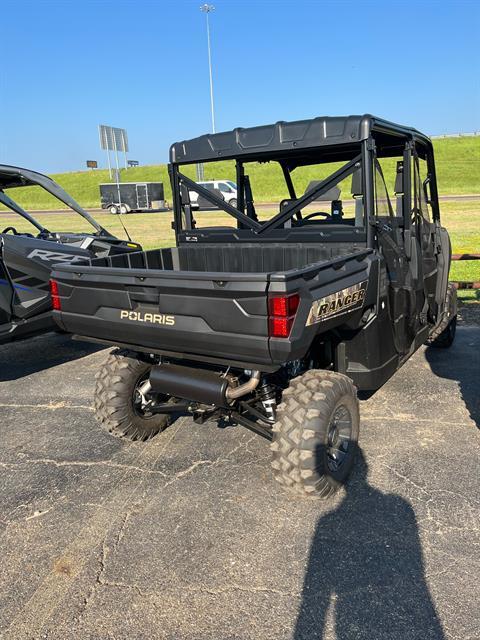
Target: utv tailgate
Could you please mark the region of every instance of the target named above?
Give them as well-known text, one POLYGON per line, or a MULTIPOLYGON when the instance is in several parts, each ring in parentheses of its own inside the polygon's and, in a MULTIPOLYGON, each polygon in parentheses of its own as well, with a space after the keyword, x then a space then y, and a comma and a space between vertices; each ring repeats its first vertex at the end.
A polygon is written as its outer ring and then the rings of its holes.
POLYGON ((222 359, 234 359, 262 364, 270 363, 268 343, 267 290, 268 282, 266 274, 218 274, 138 270, 98 267, 78 268, 74 270, 56 270, 53 275, 58 284, 62 310, 54 316, 64 329, 70 332, 115 343, 128 344, 158 351, 186 354, 200 354, 222 359))
MULTIPOLYGON (((257 266, 247 261, 237 265, 238 271, 181 270, 137 267, 136 262, 145 260, 145 253, 107 259, 109 266, 98 265, 99 260, 91 262, 91 266, 78 265, 56 265, 52 278, 57 282, 61 311, 54 312, 54 318, 64 330, 88 338, 143 351, 273 371, 282 363, 304 356, 317 333, 333 326, 328 322, 306 326, 312 303, 316 300, 368 280, 371 263, 371 250, 354 248, 340 256, 324 258, 315 263, 304 264, 311 256, 293 256, 304 266, 291 268, 291 260, 283 247, 272 250, 263 248, 262 266, 267 266, 266 255, 284 270, 259 272, 247 271, 257 266), (268 295, 283 296, 298 292, 300 301, 289 338, 274 338, 269 336, 268 295)), ((252 259, 256 254, 247 250, 243 254, 252 259)), ((158 254, 146 252, 150 261, 158 254)), ((170 255, 168 249, 164 251, 163 258, 170 255)))

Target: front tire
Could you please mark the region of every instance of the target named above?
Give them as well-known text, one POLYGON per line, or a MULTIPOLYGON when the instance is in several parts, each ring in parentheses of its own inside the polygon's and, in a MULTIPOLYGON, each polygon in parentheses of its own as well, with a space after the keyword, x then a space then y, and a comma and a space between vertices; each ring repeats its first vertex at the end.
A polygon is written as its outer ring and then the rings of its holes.
POLYGON ((147 441, 167 427, 169 422, 169 415, 159 414, 149 414, 141 410, 138 400, 138 386, 149 377, 151 366, 147 363, 139 360, 124 351, 117 351, 110 354, 97 375, 94 399, 94 407, 97 418, 102 428, 114 436, 134 441, 147 441))
POLYGON ((284 486, 303 496, 317 496, 325 499, 333 495, 345 481, 353 466, 359 431, 359 406, 355 387, 349 378, 339 373, 319 370, 311 370, 290 381, 289 387, 283 392, 282 402, 278 407, 277 420, 273 428, 272 457, 272 466, 275 479, 284 486))
POLYGON ((115 205, 110 205, 109 210, 110 214, 114 215, 118 215, 119 214, 119 210, 117 206, 115 205))
POLYGON ((230 200, 229 203, 229 204, 235 208, 237 208, 237 199, 233 198, 235 199, 230 200))

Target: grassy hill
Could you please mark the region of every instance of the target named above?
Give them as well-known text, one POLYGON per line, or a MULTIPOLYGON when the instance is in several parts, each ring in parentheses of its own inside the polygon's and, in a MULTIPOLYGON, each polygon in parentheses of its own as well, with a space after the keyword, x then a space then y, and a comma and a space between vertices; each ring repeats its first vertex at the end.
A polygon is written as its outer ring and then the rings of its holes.
MULTIPOLYGON (((434 141, 439 191, 441 195, 453 194, 480 193, 480 137, 438 139, 434 141)), ((99 192, 98 185, 103 182, 109 182, 108 170, 92 170, 51 175, 52 178, 68 191, 79 203, 88 208, 95 208, 99 206, 99 192)), ((259 164, 255 163, 247 168, 256 202, 277 201, 287 195, 280 167, 275 163, 259 164)), ((137 167, 122 171, 122 181, 160 181, 164 183, 166 199, 171 201, 171 191, 166 164, 137 167)), ((59 203, 38 187, 9 190, 9 195, 27 209, 40 209, 59 208, 59 203)), ((205 165, 205 179, 219 178, 236 180, 233 162, 228 161, 205 165)), ((299 193, 312 179, 320 179, 326 175, 313 166, 297 169, 293 174, 299 193)), ((387 162, 386 179, 388 185, 393 183, 394 162, 387 162)), ((185 168, 185 173, 195 179, 195 166, 185 168)))

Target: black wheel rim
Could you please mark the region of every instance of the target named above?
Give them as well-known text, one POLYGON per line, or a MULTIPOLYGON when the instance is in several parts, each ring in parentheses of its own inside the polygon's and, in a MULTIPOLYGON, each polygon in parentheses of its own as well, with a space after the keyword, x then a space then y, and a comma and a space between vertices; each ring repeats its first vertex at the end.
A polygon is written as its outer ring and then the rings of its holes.
POLYGON ((335 410, 333 414, 328 428, 327 447, 327 462, 329 470, 333 472, 338 472, 344 464, 348 456, 349 452, 352 434, 352 419, 349 409, 344 405, 340 405, 335 410))
POLYGON ((147 370, 136 382, 133 390, 132 397, 132 403, 133 409, 135 414, 145 419, 151 418, 154 414, 149 410, 143 406, 143 402, 142 395, 139 390, 142 385, 149 377, 151 371, 147 370))

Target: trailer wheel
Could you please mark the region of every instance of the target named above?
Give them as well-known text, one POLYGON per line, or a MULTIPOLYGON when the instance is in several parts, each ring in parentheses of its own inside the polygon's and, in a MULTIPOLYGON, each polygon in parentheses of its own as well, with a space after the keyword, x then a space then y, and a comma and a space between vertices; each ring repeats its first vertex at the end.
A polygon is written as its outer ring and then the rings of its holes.
POLYGON ((457 318, 457 291, 453 284, 449 283, 448 285, 445 304, 447 311, 443 320, 431 333, 427 341, 427 345, 437 348, 448 348, 453 344, 456 332, 457 318))
POLYGON ((282 402, 278 407, 277 420, 273 428, 272 457, 272 466, 275 479, 280 483, 300 495, 328 498, 344 483, 353 466, 359 431, 359 406, 355 387, 349 378, 339 373, 319 370, 311 370, 290 381, 289 387, 283 392, 282 402))
POLYGON ((118 207, 115 205, 110 205, 109 208, 109 212, 113 215, 118 215, 119 211, 118 207))
POLYGON ((129 207, 125 204, 121 204, 119 208, 120 215, 121 214, 128 214, 129 212, 129 207))
POLYGON ((158 414, 150 414, 142 408, 141 396, 139 396, 139 387, 148 378, 151 367, 148 363, 139 360, 127 352, 119 350, 111 353, 96 376, 96 384, 94 398, 94 409, 101 426, 114 436, 134 441, 145 441, 150 439, 168 426, 170 416, 158 414))

